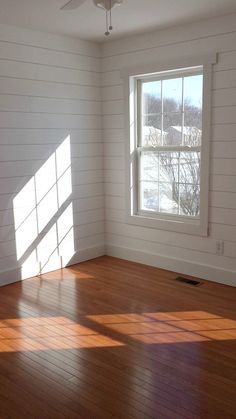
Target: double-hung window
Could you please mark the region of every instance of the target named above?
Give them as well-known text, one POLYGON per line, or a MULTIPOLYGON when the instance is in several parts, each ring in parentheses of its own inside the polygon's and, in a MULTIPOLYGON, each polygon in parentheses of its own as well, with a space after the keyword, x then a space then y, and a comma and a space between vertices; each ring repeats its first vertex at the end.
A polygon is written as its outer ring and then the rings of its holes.
POLYGON ((129 116, 130 141, 129 178, 129 214, 131 222, 141 225, 194 234, 207 235, 208 183, 208 153, 210 114, 207 109, 209 91, 206 80, 208 76, 204 69, 203 65, 189 67, 130 77, 129 116))

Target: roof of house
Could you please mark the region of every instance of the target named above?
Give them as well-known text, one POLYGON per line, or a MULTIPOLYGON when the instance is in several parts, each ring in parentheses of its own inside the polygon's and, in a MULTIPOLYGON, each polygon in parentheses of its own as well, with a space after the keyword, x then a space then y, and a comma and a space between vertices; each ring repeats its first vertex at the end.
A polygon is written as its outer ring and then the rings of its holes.
POLYGON ((152 133, 153 134, 161 135, 161 131, 162 133, 161 129, 156 128, 152 126, 143 126, 142 129, 142 131, 144 135, 148 135, 152 133))
MULTIPOLYGON (((194 134, 201 135, 202 131, 199 128, 191 126, 184 126, 183 129, 183 134, 187 136, 190 135, 194 134)), ((182 126, 172 126, 170 127, 174 129, 178 132, 182 133, 182 126)))

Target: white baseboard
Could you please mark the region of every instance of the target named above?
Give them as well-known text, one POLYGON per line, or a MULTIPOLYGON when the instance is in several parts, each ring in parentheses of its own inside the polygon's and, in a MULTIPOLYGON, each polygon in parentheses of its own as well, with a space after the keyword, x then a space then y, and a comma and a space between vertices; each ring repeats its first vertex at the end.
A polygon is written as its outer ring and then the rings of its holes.
POLYGON ((95 246, 84 249, 81 250, 75 253, 75 254, 67 266, 68 267, 78 263, 96 258, 105 255, 105 246, 103 245, 98 245, 100 246, 95 246))
MULTIPOLYGON (((77 252, 70 261, 68 265, 69 266, 104 255, 114 256, 119 258, 136 262, 176 272, 201 278, 207 280, 224 284, 236 287, 236 273, 233 271, 222 269, 207 265, 202 265, 191 262, 149 253, 133 249, 117 246, 110 245, 105 248, 103 245, 82 249, 77 252)), ((21 268, 15 268, 4 272, 0 272, 0 286, 7 285, 16 282, 21 281, 21 268)))
POLYGON ((8 285, 15 282, 21 281, 21 269, 16 267, 14 269, 1 272, 0 273, 0 287, 3 286, 8 285))
MULTIPOLYGON (((77 251, 73 257, 67 265, 68 267, 75 264, 101 256, 105 255, 105 249, 104 245, 99 245, 101 246, 95 246, 83 249, 77 251)), ((8 285, 12 283, 17 282, 22 280, 21 269, 22 268, 16 267, 13 269, 2 272, 0 272, 0 286, 8 285)), ((59 265, 57 269, 60 269, 60 265, 59 265)), ((23 278, 26 279, 28 278, 23 278)))
POLYGON ((107 255, 119 258, 144 264, 192 276, 211 281, 216 282, 227 285, 236 287, 236 272, 229 270, 222 269, 212 266, 199 264, 184 260, 177 259, 155 254, 152 254, 147 252, 123 247, 119 246, 108 245, 106 248, 106 253, 107 255))

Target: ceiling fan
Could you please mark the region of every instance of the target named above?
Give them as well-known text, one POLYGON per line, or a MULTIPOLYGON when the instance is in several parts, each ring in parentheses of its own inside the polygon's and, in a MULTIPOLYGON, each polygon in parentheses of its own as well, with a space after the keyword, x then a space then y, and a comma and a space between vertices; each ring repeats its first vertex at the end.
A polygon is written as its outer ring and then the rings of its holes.
MULTIPOLYGON (((105 35, 108 36, 113 29, 112 22, 112 9, 113 7, 121 5, 123 2, 123 0, 93 0, 93 2, 96 6, 101 8, 105 10, 106 14, 106 28, 105 35)), ((86 0, 69 0, 65 5, 61 7, 62 12, 63 11, 67 11, 76 9, 86 2, 86 0)))

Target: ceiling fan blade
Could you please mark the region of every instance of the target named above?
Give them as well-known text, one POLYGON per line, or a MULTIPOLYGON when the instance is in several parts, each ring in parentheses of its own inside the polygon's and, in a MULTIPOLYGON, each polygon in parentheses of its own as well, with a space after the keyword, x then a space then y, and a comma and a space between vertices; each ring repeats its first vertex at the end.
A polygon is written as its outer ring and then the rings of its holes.
POLYGON ((65 5, 60 8, 60 10, 73 10, 77 8, 83 4, 86 0, 70 0, 70 1, 65 4, 65 5))

